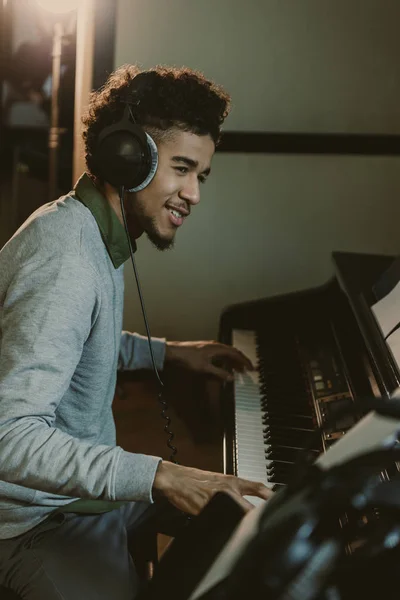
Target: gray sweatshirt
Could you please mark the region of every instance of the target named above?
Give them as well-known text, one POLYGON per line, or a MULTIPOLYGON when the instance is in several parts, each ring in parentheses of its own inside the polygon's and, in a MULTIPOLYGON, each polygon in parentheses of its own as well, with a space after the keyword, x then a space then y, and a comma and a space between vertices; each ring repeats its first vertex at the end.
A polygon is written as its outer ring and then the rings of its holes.
MULTIPOLYGON (((127 452, 117 446, 112 409, 117 369, 151 368, 147 338, 122 331, 124 283, 123 263, 129 256, 123 227, 103 196, 85 174, 78 182, 75 192, 38 208, 0 251, 0 539, 14 537, 34 527, 56 509, 79 499, 115 501, 152 501, 151 488, 160 458, 127 452)), ((165 341, 154 339, 153 345, 157 367, 162 369, 165 351, 165 341)))

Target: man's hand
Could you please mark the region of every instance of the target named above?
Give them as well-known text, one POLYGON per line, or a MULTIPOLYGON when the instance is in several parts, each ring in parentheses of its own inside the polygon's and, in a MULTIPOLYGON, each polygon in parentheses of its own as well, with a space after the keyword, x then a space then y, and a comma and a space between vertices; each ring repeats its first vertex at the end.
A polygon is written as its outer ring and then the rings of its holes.
POLYGON ((165 359, 166 363, 173 363, 198 373, 211 374, 224 381, 230 381, 234 379, 230 371, 235 370, 242 372, 245 370, 253 370, 254 367, 251 362, 244 354, 234 347, 212 341, 198 341, 194 342, 167 342, 165 359))
POLYGON ((247 511, 255 507, 242 496, 255 496, 267 500, 272 496, 272 492, 262 483, 250 481, 233 476, 182 466, 166 461, 161 461, 158 467, 153 485, 153 494, 155 498, 159 495, 167 498, 171 504, 180 510, 193 515, 197 515, 211 499, 215 493, 221 491, 229 494, 247 511))

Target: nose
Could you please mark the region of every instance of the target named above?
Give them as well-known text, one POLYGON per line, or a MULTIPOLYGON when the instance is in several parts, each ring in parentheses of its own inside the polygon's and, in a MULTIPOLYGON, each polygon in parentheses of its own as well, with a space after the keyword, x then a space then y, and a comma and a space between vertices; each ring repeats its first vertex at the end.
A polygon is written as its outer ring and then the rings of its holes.
POLYGON ((194 206, 200 202, 200 188, 198 179, 196 174, 194 172, 191 177, 187 177, 179 193, 180 198, 184 200, 190 204, 194 206))

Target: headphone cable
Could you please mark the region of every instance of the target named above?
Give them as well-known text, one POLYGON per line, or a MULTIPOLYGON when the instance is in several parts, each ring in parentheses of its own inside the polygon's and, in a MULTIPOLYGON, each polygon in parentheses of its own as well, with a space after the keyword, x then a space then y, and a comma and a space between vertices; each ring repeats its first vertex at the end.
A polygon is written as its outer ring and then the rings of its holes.
POLYGON ((135 277, 145 326, 153 369, 159 385, 158 399, 163 408, 161 414, 162 418, 166 421, 164 432, 168 435, 167 446, 172 452, 170 457, 170 461, 176 464, 180 464, 176 460, 177 448, 172 443, 174 435, 170 429, 171 418, 167 414, 168 408, 168 404, 163 398, 164 385, 161 379, 155 362, 151 340, 151 336, 143 298, 138 274, 134 258, 133 250, 128 228, 124 205, 125 190, 124 186, 121 186, 119 193, 121 209, 122 214, 129 247, 131 260, 133 267, 135 277))

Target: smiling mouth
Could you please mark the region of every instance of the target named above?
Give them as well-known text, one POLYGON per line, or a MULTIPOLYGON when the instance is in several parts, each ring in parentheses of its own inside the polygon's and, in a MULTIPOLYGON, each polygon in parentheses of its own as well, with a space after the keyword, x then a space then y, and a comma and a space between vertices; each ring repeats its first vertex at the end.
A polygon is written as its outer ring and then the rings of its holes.
POLYGON ((184 215, 179 211, 175 209, 169 209, 172 215, 176 216, 178 218, 184 218, 185 215, 184 215))
POLYGON ((170 221, 175 227, 180 227, 183 223, 187 215, 179 210, 174 208, 168 207, 166 207, 169 213, 170 221))
POLYGON ((178 218, 180 217, 184 218, 190 214, 190 212, 186 206, 184 207, 179 207, 172 205, 168 205, 168 203, 165 207, 173 214, 178 218))

